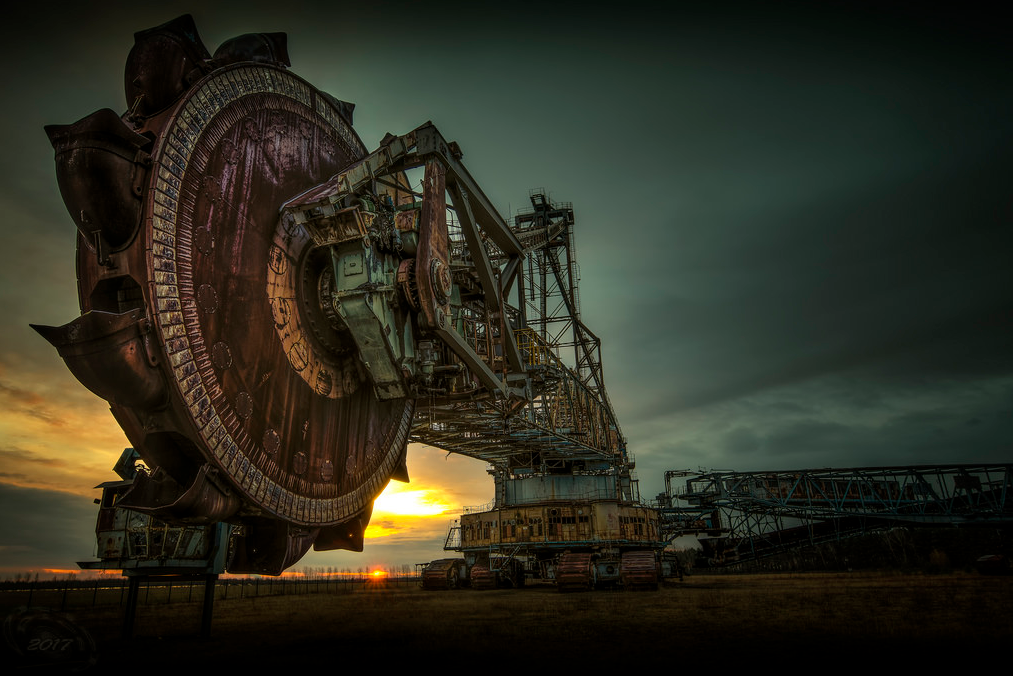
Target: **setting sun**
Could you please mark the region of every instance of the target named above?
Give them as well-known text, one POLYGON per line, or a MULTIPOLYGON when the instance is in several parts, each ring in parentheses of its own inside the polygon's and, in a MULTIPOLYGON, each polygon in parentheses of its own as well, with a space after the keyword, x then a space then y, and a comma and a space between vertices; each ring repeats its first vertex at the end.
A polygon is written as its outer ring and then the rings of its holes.
POLYGON ((374 513, 381 513, 393 515, 418 516, 435 516, 451 510, 452 506, 444 501, 437 490, 431 489, 412 490, 403 484, 391 482, 374 503, 374 513))

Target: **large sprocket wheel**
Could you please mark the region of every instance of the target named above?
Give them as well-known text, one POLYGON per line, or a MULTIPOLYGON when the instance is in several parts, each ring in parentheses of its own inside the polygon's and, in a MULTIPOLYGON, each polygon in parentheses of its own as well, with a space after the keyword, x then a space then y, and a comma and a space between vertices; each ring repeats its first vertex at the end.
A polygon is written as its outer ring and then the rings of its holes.
MULTIPOLYGON (((322 93, 269 58, 243 58, 242 49, 202 62, 191 45, 178 67, 155 69, 193 82, 167 107, 156 105, 147 117, 132 119, 133 130, 124 131, 119 120, 87 118, 76 126, 51 129, 61 180, 86 165, 110 165, 102 180, 117 176, 135 185, 141 204, 117 211, 140 214, 140 224, 92 225, 81 208, 78 262, 83 317, 62 328, 39 329, 55 344, 79 379, 106 399, 141 456, 156 471, 140 479, 122 503, 174 522, 232 521, 240 525, 229 570, 280 574, 310 547, 360 549, 372 502, 392 477, 404 474, 404 454, 413 411, 411 399, 379 400, 350 338, 328 315, 328 292, 334 281, 329 258, 313 247, 311 238, 278 220, 280 205, 363 157, 365 149, 348 120, 350 107, 322 93), (141 147, 151 158, 129 164, 118 159, 131 153, 114 149, 114 163, 80 161, 109 150, 106 142, 81 141, 84 126, 130 149, 141 147), (146 180, 137 180, 138 164, 147 168, 146 180)), ((175 26, 140 34, 128 67, 128 89, 175 94, 174 88, 153 80, 142 38, 162 49, 176 38, 175 26), (130 78, 132 68, 149 75, 130 78)), ((98 185, 63 192, 73 214, 98 185)))

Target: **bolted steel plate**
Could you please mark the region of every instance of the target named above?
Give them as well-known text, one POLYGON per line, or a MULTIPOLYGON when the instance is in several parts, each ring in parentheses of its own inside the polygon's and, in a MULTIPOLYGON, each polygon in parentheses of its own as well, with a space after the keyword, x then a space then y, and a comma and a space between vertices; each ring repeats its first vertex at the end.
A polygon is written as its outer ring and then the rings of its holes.
POLYGON ((216 70, 193 86, 174 108, 153 151, 144 222, 148 309, 164 358, 158 361, 174 392, 173 404, 192 425, 183 431, 210 462, 226 475, 255 507, 294 524, 313 527, 341 523, 364 511, 401 464, 414 407, 410 400, 380 401, 375 395, 349 337, 320 308, 330 284, 328 261, 304 234, 278 219, 281 204, 333 175, 365 154, 365 147, 330 99, 296 76, 274 65, 242 63, 216 70))

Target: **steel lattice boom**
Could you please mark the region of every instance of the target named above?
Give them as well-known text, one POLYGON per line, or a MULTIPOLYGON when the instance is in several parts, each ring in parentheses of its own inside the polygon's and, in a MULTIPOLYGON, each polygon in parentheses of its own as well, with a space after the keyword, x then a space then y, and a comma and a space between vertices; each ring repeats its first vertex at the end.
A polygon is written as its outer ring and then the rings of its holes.
POLYGON ((629 474, 625 445, 604 389, 598 339, 580 322, 572 241, 572 209, 555 207, 542 195, 533 200, 535 215, 507 224, 463 164, 463 151, 428 122, 403 135, 388 134, 371 153, 352 128, 353 105, 330 96, 290 72, 285 34, 242 34, 209 53, 189 15, 137 33, 126 66, 126 113, 102 109, 72 124, 48 126, 62 196, 78 231, 77 264, 80 316, 63 326, 36 326, 83 384, 107 402, 144 464, 117 504, 175 525, 233 524, 236 528, 230 571, 278 574, 311 548, 361 550, 374 500, 391 479, 407 480, 406 450, 409 439, 492 462, 502 472, 524 467, 543 471, 629 474), (572 364, 561 355, 573 347, 572 364))
POLYGON ((824 469, 766 472, 743 472, 721 471, 702 473, 675 471, 666 472, 666 492, 660 496, 662 527, 667 541, 686 533, 722 534, 754 555, 891 525, 938 526, 1008 526, 1013 523, 1013 464, 984 464, 972 465, 901 466, 824 469))
POLYGON ((579 461, 617 466, 626 466, 625 444, 605 390, 599 340, 580 321, 577 299, 576 259, 573 250, 573 211, 570 205, 555 206, 541 191, 530 195, 535 210, 517 215, 507 241, 520 243, 521 255, 510 256, 500 246, 472 247, 466 234, 474 227, 472 217, 460 218, 463 209, 453 202, 460 223, 450 229, 451 267, 456 285, 462 290, 462 304, 454 307, 453 322, 486 365, 513 387, 508 398, 429 397, 420 399, 410 439, 506 467, 561 469, 579 461), (489 267, 507 297, 514 283, 519 303, 501 305, 501 327, 490 321, 495 315, 481 298, 467 299, 464 290, 480 288, 481 270, 489 267), (572 348, 572 363, 564 361, 572 348), (503 357, 517 352, 518 360, 503 357), (476 250, 483 255, 476 261, 476 250))

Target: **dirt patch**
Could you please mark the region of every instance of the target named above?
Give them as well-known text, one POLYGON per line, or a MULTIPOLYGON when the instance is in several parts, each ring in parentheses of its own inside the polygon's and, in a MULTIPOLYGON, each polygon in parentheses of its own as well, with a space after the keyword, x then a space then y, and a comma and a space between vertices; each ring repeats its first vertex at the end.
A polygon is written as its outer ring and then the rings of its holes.
POLYGON ((339 668, 363 671, 430 664, 445 669, 482 667, 484 673, 514 671, 520 667, 601 669, 618 667, 751 665, 754 660, 824 656, 857 667, 891 654, 908 666, 929 665, 946 656, 967 658, 1005 644, 1013 634, 1013 619, 1007 611, 1013 601, 1013 579, 970 575, 901 575, 856 573, 692 576, 654 592, 603 591, 562 595, 548 585, 518 590, 427 592, 412 588, 380 589, 350 593, 225 599, 216 602, 212 638, 199 639, 200 607, 195 603, 139 607, 134 639, 121 639, 122 608, 115 607, 74 610, 73 619, 95 639, 97 669, 132 664, 158 674, 197 666, 247 668, 263 674, 274 668, 339 668))

